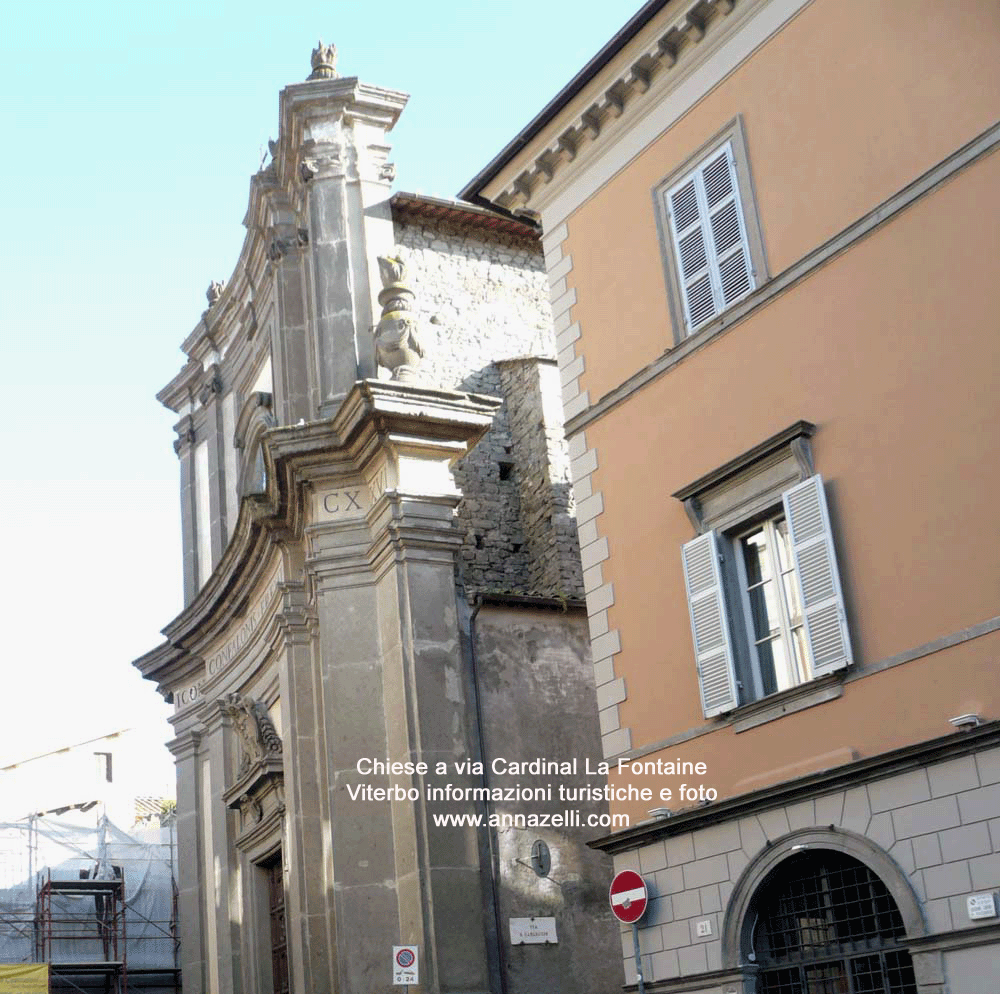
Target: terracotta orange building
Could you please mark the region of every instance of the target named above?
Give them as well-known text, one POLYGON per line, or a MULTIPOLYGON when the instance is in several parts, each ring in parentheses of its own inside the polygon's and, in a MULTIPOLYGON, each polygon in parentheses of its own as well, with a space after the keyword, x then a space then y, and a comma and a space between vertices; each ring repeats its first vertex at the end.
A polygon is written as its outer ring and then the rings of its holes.
MULTIPOLYGON (((1000 989, 1000 684, 1000 531, 997 521, 1000 356, 996 296, 1000 275, 1000 8, 987 0, 905 3, 898 0, 652 0, 462 192, 467 200, 541 221, 554 308, 604 745, 613 783, 647 787, 650 801, 618 802, 632 826, 593 843, 645 877, 652 899, 639 934, 645 990, 838 994, 842 992, 985 992, 1000 989)), ((631 933, 623 930, 624 981, 637 983, 631 933)))

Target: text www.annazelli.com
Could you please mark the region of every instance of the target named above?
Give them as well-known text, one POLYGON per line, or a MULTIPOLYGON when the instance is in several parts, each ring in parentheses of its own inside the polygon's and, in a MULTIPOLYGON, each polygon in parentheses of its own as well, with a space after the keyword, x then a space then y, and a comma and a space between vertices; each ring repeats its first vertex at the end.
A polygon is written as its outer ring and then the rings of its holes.
POLYGON ((432 814, 433 821, 436 827, 537 828, 551 827, 629 828, 629 817, 625 814, 581 814, 579 810, 570 809, 559 813, 493 813, 486 815, 479 813, 453 814, 432 814))

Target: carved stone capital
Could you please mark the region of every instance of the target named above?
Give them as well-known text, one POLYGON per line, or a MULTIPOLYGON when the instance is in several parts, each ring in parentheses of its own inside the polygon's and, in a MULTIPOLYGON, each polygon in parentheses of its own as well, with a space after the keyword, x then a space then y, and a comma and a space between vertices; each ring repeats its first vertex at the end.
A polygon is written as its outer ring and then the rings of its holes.
POLYGON ((298 228, 291 232, 284 230, 274 229, 266 251, 267 257, 271 262, 276 263, 291 253, 300 249, 309 243, 308 228, 298 228))
POLYGON ((196 438, 196 434, 193 421, 190 416, 186 416, 182 421, 178 423, 175 427, 178 436, 173 443, 175 453, 179 455, 184 449, 194 445, 196 438))
POLYGON ((223 389, 223 382, 217 371, 213 370, 212 374, 205 382, 199 391, 198 398, 201 405, 207 405, 213 397, 222 393, 223 389))
POLYGON ((344 154, 345 150, 334 146, 325 146, 322 151, 316 151, 303 157, 299 167, 299 176, 303 183, 308 183, 317 178, 325 178, 344 175, 347 171, 348 157, 344 154))

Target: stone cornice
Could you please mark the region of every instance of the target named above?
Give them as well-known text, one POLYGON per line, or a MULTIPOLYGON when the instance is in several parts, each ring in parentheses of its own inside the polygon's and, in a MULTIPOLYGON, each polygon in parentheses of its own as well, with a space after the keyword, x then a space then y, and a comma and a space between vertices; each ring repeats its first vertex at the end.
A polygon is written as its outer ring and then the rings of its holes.
MULTIPOLYGON (((701 59, 696 50, 708 41, 706 48, 714 49, 717 35, 737 6, 737 0, 698 0, 681 4, 650 3, 644 8, 645 18, 617 47, 607 46, 538 117, 459 193, 462 198, 476 203, 493 205, 509 212, 532 215, 540 211, 540 199, 548 199, 554 181, 567 164, 589 155, 595 146, 606 144, 608 133, 621 131, 629 121, 662 97, 662 89, 672 87, 674 75, 685 74, 701 59)), ((731 24, 743 19, 742 12, 760 6, 763 0, 739 0, 740 13, 731 24)))
POLYGON ((614 854, 636 849, 658 839, 705 827, 792 802, 805 796, 837 790, 920 768, 930 764, 996 746, 1000 741, 1000 721, 992 721, 970 730, 954 732, 944 736, 853 761, 833 768, 786 781, 751 792, 724 799, 710 805, 686 809, 669 818, 643 822, 617 833, 588 842, 590 847, 614 854))
POLYGON ((165 744, 177 762, 196 758, 201 738, 200 732, 189 730, 165 744))
POLYGON ((368 380, 357 382, 333 418, 304 425, 270 429, 261 436, 267 483, 265 493, 243 497, 235 530, 220 561, 191 603, 162 630, 167 642, 133 662, 143 675, 162 684, 195 669, 201 662, 201 651, 238 619, 254 589, 264 580, 273 564, 276 544, 302 535, 304 502, 302 491, 318 468, 357 474, 381 446, 399 444, 399 438, 416 444, 420 439, 435 440, 437 448, 450 445, 457 459, 476 443, 489 428, 502 401, 491 397, 425 388, 387 381, 368 380))
POLYGON ((156 399, 169 409, 179 414, 184 413, 187 406, 192 405, 197 388, 204 371, 201 363, 190 359, 169 383, 157 393, 156 399))

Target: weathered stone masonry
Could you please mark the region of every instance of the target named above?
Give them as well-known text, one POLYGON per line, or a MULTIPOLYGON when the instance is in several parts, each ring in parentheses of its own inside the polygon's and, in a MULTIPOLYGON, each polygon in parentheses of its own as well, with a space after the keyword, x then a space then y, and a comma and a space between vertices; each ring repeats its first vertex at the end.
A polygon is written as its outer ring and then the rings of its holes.
POLYGON ((427 350, 420 377, 430 385, 496 395, 506 399, 488 435, 455 467, 456 478, 463 492, 456 516, 465 541, 461 553, 461 578, 469 595, 479 592, 530 593, 574 599, 583 597, 575 514, 569 476, 547 284, 539 241, 532 232, 499 232, 482 226, 483 220, 468 212, 463 224, 459 205, 439 206, 437 218, 421 212, 421 201, 406 194, 392 198, 396 230, 396 254, 407 266, 417 295, 414 304, 427 350))
POLYGON ((222 994, 264 994, 274 988, 268 892, 277 871, 284 885, 288 986, 302 994, 368 994, 387 985, 387 950, 400 941, 419 945, 424 992, 605 994, 617 973, 605 896, 611 860, 585 846, 593 828, 486 827, 439 822, 439 814, 529 814, 532 805, 430 800, 439 761, 459 789, 490 782, 490 757, 597 758, 600 745, 566 450, 562 432, 552 327, 539 241, 530 225, 455 202, 389 192, 388 136, 407 95, 336 76, 331 46, 319 46, 310 80, 282 91, 280 134, 268 165, 252 178, 245 247, 227 284, 212 284, 208 307, 183 345, 188 361, 158 397, 179 416, 186 607, 163 631, 167 641, 135 663, 175 705, 182 973, 186 989, 222 994), (510 918, 554 917, 559 942, 521 947, 512 943, 510 918), (428 763, 429 773, 361 773, 359 760, 428 763), (256 750, 239 724, 249 714, 273 732, 267 750, 256 750), (526 861, 539 840, 551 851, 551 876, 537 876, 526 861), (402 788, 403 799, 365 799, 361 789, 402 788), (483 759, 486 774, 456 768, 483 759))

